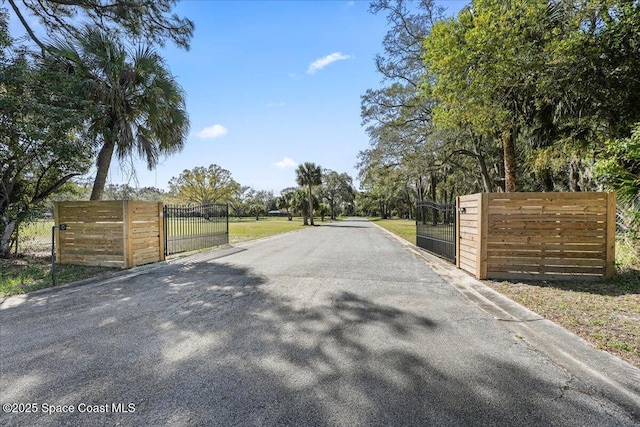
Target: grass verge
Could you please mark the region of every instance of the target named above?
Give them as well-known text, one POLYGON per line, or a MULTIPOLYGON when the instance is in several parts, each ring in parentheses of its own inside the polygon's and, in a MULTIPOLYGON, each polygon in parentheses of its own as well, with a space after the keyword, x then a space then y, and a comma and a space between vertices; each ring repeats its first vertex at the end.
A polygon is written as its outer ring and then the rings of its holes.
MULTIPOLYGON (((484 281, 485 284, 515 301, 575 333, 598 348, 607 351, 640 368, 640 268, 638 244, 624 239, 619 239, 616 246, 617 276, 611 281, 582 282, 578 281, 556 282, 545 281, 535 282, 484 281)), ((415 222, 410 220, 390 219, 369 219, 415 245, 415 222)))
MULTIPOLYGON (((16 258, 4 259, 0 259, 0 298, 29 292, 41 289, 52 287, 51 268, 51 257, 25 256, 16 258)), ((59 285, 93 277, 102 273, 120 270, 115 268, 68 265, 56 265, 56 284, 59 285)))
POLYGON ((415 220, 394 219, 367 218, 371 221, 404 239, 405 240, 415 245, 416 243, 416 225, 415 220))

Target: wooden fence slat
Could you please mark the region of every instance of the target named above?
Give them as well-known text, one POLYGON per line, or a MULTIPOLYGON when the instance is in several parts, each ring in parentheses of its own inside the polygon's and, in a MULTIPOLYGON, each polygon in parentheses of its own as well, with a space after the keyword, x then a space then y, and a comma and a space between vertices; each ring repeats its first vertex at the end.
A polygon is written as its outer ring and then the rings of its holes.
POLYGON ((570 260, 581 260, 586 259, 591 260, 593 259, 604 260, 603 251, 583 252, 549 251, 541 251, 537 250, 533 251, 519 250, 515 249, 500 251, 488 249, 490 254, 489 259, 495 259, 515 257, 530 258, 538 259, 542 258, 546 259, 551 258, 560 258, 570 260))
POLYGON ((605 242, 604 236, 580 236, 576 237, 568 236, 534 236, 536 237, 528 236, 495 236, 489 235, 487 239, 487 243, 524 244, 538 244, 553 243, 557 244, 568 243, 577 244, 575 243, 597 244, 601 244, 605 242))
POLYGON ((572 266, 577 267, 579 266, 605 268, 605 260, 602 258, 582 258, 578 259, 550 257, 531 257, 521 256, 508 258, 491 256, 489 258, 491 266, 505 266, 527 264, 550 266, 572 266))
POLYGON ((528 273, 549 274, 565 273, 570 280, 572 274, 597 274, 602 277, 605 272, 605 267, 587 267, 583 266, 579 267, 565 267, 541 265, 522 264, 522 265, 501 266, 491 265, 488 274, 492 272, 528 273))
POLYGON ((529 272, 516 273, 502 272, 491 272, 491 278, 498 280, 533 280, 562 281, 570 280, 593 281, 601 280, 603 274, 584 274, 580 273, 566 274, 544 273, 545 274, 529 272))

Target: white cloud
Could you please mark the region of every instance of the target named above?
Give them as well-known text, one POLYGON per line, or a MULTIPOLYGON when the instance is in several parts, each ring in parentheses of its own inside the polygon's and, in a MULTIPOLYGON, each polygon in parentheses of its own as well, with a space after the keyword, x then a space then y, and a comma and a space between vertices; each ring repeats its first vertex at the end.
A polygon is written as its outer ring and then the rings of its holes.
POLYGON ((284 157, 281 161, 274 163, 272 166, 278 169, 292 169, 297 167, 298 165, 299 164, 292 159, 288 157, 284 157))
POLYGON ((348 1, 347 3, 347 7, 349 7, 354 6, 355 2, 353 1, 348 1))
POLYGON ((284 102, 281 102, 277 103, 268 103, 267 106, 268 108, 283 107, 285 106, 285 104, 284 102))
POLYGON ((219 124, 214 125, 209 127, 206 127, 200 131, 196 134, 199 138, 206 139, 214 139, 222 136, 227 134, 228 130, 223 126, 219 124))
POLYGON ((323 57, 318 59, 311 63, 307 71, 308 74, 313 74, 317 71, 325 67, 334 62, 341 60, 346 60, 352 57, 348 55, 344 55, 340 52, 336 52, 323 57))

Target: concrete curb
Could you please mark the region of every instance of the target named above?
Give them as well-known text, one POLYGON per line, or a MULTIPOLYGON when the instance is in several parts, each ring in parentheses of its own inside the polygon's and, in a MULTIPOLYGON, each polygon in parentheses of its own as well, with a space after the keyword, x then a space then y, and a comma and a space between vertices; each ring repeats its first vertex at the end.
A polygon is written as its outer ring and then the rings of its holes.
POLYGON ((572 375, 579 376, 594 392, 615 403, 629 413, 634 420, 640 422, 640 369, 639 369, 607 352, 597 349, 580 337, 561 326, 543 317, 501 294, 453 265, 421 249, 382 227, 371 222, 401 244, 406 249, 424 260, 436 273, 468 299, 497 320, 504 322, 505 326, 526 342, 535 350, 545 355, 555 364, 561 367, 572 375))

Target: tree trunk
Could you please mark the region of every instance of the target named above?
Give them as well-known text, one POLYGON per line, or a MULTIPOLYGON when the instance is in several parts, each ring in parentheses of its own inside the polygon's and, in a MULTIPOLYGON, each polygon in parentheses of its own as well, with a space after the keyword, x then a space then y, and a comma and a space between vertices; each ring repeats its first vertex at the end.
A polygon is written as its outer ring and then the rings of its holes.
POLYGON ((569 185, 570 191, 574 192, 578 192, 582 191, 579 182, 580 178, 580 174, 579 165, 575 159, 571 160, 569 170, 569 185))
POLYGON ((479 165, 480 165, 482 182, 483 182, 483 187, 485 192, 489 193, 493 191, 493 185, 488 170, 484 156, 478 152, 478 157, 477 157, 479 165))
POLYGON ((553 191, 555 187, 552 175, 550 170, 548 169, 544 169, 541 174, 542 186, 543 184, 544 191, 548 192, 552 192, 553 191))
POLYGON ((424 195, 423 180, 422 176, 419 176, 418 179, 416 186, 417 198, 419 202, 424 200, 423 199, 424 195))
POLYGON ((505 182, 504 165, 504 161, 500 162, 497 162, 493 164, 493 169, 495 173, 498 178, 498 180, 495 184, 495 188, 497 192, 505 192, 505 182))
POLYGON ((310 225, 312 226, 316 225, 314 224, 313 209, 313 199, 311 186, 309 183, 308 188, 308 197, 309 209, 310 225))
POLYGON ((100 200, 102 199, 107 177, 111 161, 115 146, 115 141, 112 140, 105 142, 99 153, 96 164, 97 170, 91 195, 89 200, 100 200))
POLYGON ((12 243, 11 238, 17 224, 17 220, 10 220, 6 225, 0 237, 0 258, 7 258, 10 256, 12 243))
MULTIPOLYGON (((430 197, 433 203, 436 203, 437 191, 437 177, 435 172, 430 172, 430 197)), ((438 210, 434 207, 432 210, 432 225, 434 226, 438 224, 438 210)))
POLYGON ((516 177, 516 168, 515 137, 515 129, 511 129, 503 135, 504 166, 505 178, 505 192, 517 192, 516 177))
POLYGON ((490 176, 485 157, 482 151, 480 146, 480 142, 477 138, 472 135, 475 150, 476 158, 478 162, 480 169, 481 178, 483 183, 483 188, 485 192, 489 193, 493 191, 493 184, 490 176))

